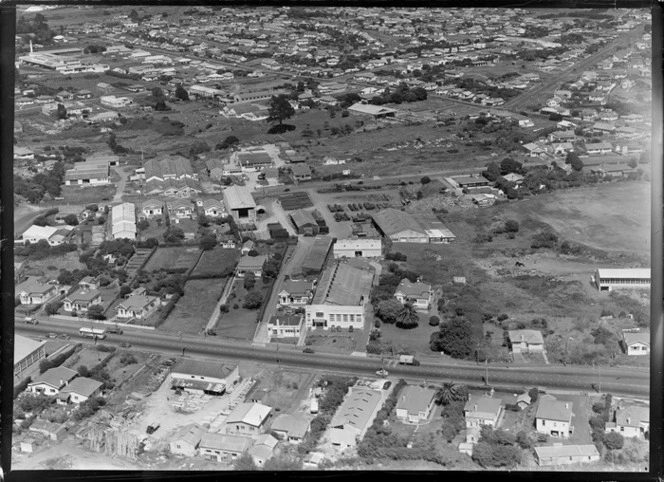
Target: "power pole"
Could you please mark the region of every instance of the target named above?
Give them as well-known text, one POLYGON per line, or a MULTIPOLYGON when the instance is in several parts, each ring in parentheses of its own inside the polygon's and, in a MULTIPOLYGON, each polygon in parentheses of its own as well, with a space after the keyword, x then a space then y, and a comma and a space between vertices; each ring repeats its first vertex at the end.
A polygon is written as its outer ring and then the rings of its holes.
POLYGON ((485 370, 486 368, 485 379, 486 385, 489 386, 488 366, 488 358, 485 358, 485 370))

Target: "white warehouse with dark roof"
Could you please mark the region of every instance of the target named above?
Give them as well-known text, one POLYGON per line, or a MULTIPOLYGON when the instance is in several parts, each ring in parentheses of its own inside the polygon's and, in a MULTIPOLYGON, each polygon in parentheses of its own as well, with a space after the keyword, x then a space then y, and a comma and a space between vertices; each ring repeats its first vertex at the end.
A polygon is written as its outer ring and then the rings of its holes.
POLYGON ((595 273, 593 280, 599 291, 612 291, 613 289, 628 288, 650 288, 651 278, 651 268, 609 269, 598 268, 595 273))

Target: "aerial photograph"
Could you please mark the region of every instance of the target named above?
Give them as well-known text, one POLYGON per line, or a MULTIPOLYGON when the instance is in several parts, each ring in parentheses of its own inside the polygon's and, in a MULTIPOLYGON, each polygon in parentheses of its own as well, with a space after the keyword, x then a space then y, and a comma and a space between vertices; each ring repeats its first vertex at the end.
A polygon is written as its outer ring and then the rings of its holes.
POLYGON ((16 7, 13 151, 15 330, 11 470, 252 471, 346 471, 350 470, 648 472, 650 467, 651 109, 651 17, 649 9, 432 8, 27 5, 16 7))

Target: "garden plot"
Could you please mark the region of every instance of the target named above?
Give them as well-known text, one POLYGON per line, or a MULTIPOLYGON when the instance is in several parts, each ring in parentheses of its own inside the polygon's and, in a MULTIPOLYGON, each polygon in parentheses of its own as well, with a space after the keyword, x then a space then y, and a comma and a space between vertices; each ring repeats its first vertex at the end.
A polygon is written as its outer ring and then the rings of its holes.
POLYGON ((198 247, 183 247, 172 247, 160 248, 153 254, 145 267, 145 271, 151 272, 159 270, 176 271, 185 271, 191 268, 198 260, 201 252, 198 247))

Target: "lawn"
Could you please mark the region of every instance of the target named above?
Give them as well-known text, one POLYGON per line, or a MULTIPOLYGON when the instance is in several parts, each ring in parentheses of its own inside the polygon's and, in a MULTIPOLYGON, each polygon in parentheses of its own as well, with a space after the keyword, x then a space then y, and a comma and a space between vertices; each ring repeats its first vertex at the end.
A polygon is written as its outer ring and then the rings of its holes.
POLYGON ((300 390, 304 390, 312 378, 312 374, 287 370, 265 369, 257 376, 252 377, 257 381, 246 400, 251 400, 253 394, 260 396, 262 395, 261 403, 276 408, 280 408, 279 412, 284 412, 299 401, 294 399, 300 390))
POLYGON ((305 344, 313 349, 318 351, 338 353, 350 353, 354 351, 364 351, 364 347, 358 346, 357 338, 362 335, 358 329, 356 332, 351 333, 344 331, 340 333, 334 333, 321 329, 317 329, 307 333, 305 344))
MULTIPOLYGON (((99 350, 93 346, 85 347, 67 359, 67 361, 62 365, 74 370, 75 370, 82 365, 91 370, 104 360, 108 356, 113 356, 113 352, 106 352, 99 350)), ((103 341, 99 341, 97 346, 103 345, 103 341)))
POLYGON ((238 249, 226 249, 218 246, 211 250, 204 251, 192 273, 192 276, 208 276, 223 277, 231 275, 238 261, 240 252, 238 249))
POLYGON ((198 247, 183 247, 172 247, 158 248, 145 266, 145 271, 150 272, 163 269, 170 270, 186 270, 192 267, 197 261, 201 252, 198 247))
POLYGON ((219 280, 211 280, 189 280, 185 285, 184 290, 185 294, 178 301, 175 307, 164 322, 159 327, 160 330, 175 332, 180 331, 184 333, 197 334, 206 326, 220 296, 223 290, 225 283, 219 280))
POLYGON ((387 344, 391 344, 395 354, 406 352, 414 354, 423 354, 425 355, 436 354, 429 349, 429 342, 431 334, 439 329, 438 327, 430 326, 428 322, 429 314, 419 313, 420 321, 418 327, 408 330, 401 329, 394 324, 390 324, 382 323, 380 327, 381 329, 381 342, 387 344))
POLYGON ((163 234, 166 232, 167 228, 164 221, 162 217, 157 217, 149 220, 150 226, 146 229, 139 232, 141 239, 155 238, 161 241, 163 238, 163 234), (161 226, 157 223, 157 219, 161 219, 161 226))
MULTIPOLYGON (((29 260, 26 264, 26 268, 30 270, 38 270, 50 277, 57 278, 61 270, 67 270, 72 271, 76 269, 84 269, 87 267, 79 261, 79 252, 73 251, 57 257, 52 257, 40 260, 29 260)), ((18 262, 20 259, 16 258, 18 262)))
POLYGON ((62 187, 61 196, 64 197, 67 204, 88 204, 103 201, 110 201, 115 194, 116 189, 114 185, 108 185, 104 186, 96 186, 76 187, 64 186, 62 187))
MULTIPOLYGON (((248 339, 253 339, 257 324, 257 317, 260 310, 252 310, 241 307, 247 292, 244 288, 242 279, 237 279, 227 301, 229 312, 222 314, 215 329, 219 336, 231 338, 248 339)), ((260 278, 258 278, 254 290, 260 290, 263 295, 264 303, 268 301, 269 294, 266 287, 260 278)))

